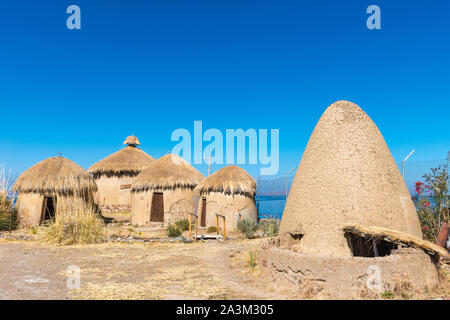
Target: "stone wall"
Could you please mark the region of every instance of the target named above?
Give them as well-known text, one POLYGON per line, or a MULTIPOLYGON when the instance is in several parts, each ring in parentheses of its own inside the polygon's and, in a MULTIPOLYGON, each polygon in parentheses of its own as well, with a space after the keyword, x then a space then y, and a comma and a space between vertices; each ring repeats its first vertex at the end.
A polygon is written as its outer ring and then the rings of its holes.
POLYGON ((436 286, 439 280, 437 267, 433 259, 421 249, 405 248, 393 250, 389 256, 372 258, 360 257, 332 257, 320 255, 304 254, 295 252, 296 245, 294 240, 287 246, 279 246, 275 243, 264 245, 259 254, 259 261, 264 276, 278 284, 290 288, 306 298, 329 298, 346 299, 378 297, 387 290, 392 290, 397 285, 402 284, 414 290, 422 290, 436 286))

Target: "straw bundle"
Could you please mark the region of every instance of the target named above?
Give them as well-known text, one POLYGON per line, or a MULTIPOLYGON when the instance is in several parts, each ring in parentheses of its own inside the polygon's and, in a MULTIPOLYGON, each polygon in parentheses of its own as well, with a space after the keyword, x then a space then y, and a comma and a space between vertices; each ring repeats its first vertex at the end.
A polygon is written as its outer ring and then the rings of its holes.
POLYGON ((446 259, 450 258, 449 252, 445 249, 437 245, 425 240, 416 237, 410 234, 379 227, 347 226, 343 228, 344 232, 345 232, 368 238, 373 238, 377 240, 383 240, 388 241, 393 243, 405 245, 411 247, 420 248, 434 255, 436 254, 446 259))

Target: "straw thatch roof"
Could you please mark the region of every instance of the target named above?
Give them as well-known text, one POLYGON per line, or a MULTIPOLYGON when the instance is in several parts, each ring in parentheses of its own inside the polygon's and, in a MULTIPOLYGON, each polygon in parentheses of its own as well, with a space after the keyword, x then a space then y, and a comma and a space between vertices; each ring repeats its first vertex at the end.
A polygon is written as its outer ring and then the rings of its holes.
POLYGON ((157 160, 139 174, 132 183, 132 192, 138 192, 153 189, 159 189, 166 190, 164 189, 186 188, 193 189, 205 178, 202 174, 179 156, 173 154, 169 154, 157 160))
POLYGON ((19 193, 22 192, 30 192, 42 194, 50 193, 67 194, 80 194, 89 191, 96 191, 97 187, 91 175, 84 169, 73 161, 63 157, 52 157, 38 163, 20 175, 14 185, 14 190, 19 193))
POLYGON ((200 194, 208 194, 211 192, 225 193, 230 195, 239 194, 253 198, 253 197, 256 192, 256 182, 245 170, 237 166, 231 165, 223 168, 201 182, 196 189, 200 194))
POLYGON ((363 236, 369 239, 383 240, 388 241, 392 243, 400 244, 411 247, 420 248, 433 255, 437 254, 442 257, 447 259, 450 258, 450 254, 446 249, 439 246, 428 241, 418 238, 410 234, 379 227, 346 226, 343 230, 346 232, 354 234, 359 236, 363 236))
POLYGON ((137 137, 133 135, 132 136, 128 136, 123 143, 125 146, 125 144, 128 145, 136 146, 140 145, 140 143, 137 137))
POLYGON ((142 170, 146 168, 155 161, 155 159, 140 149, 132 145, 130 145, 93 164, 88 171, 96 177, 104 174, 109 176, 114 175, 131 175, 131 176, 139 174, 142 170))

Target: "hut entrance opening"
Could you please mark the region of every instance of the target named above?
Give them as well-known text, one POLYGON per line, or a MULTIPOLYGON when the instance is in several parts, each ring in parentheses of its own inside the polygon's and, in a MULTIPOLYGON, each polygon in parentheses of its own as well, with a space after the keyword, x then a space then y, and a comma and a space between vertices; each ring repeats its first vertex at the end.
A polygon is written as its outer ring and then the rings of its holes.
POLYGON ((201 220, 201 227, 206 227, 206 199, 204 198, 202 199, 202 203, 201 220))
POLYGON ((41 222, 52 219, 55 217, 56 205, 56 197, 44 197, 43 202, 41 218, 41 222))
POLYGON ((392 250, 396 248, 395 244, 385 240, 365 237, 351 233, 346 233, 345 236, 350 249, 351 249, 353 256, 362 257, 381 257, 390 255, 392 250))
POLYGON ((151 212, 150 217, 150 221, 155 222, 164 222, 164 208, 163 193, 153 193, 152 199, 151 212))

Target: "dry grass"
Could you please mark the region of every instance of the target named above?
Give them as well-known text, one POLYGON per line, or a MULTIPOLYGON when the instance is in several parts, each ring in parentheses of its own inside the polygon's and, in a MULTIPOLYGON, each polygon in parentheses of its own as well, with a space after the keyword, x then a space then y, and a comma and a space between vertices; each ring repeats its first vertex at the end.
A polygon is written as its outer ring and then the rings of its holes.
POLYGON ((397 275, 392 286, 385 288, 388 289, 377 298, 385 299, 408 300, 428 300, 432 299, 450 297, 450 266, 441 262, 439 265, 439 276, 440 280, 438 285, 434 287, 428 287, 418 288, 413 286, 406 274, 397 275))
POLYGON ((92 282, 87 283, 81 288, 72 290, 71 294, 74 299, 101 300, 131 300, 154 299, 159 299, 163 298, 167 292, 167 290, 149 282, 127 283, 111 281, 113 282, 90 283, 92 282))
POLYGON ((63 245, 86 244, 91 244, 104 242, 106 240, 107 234, 105 226, 102 220, 90 205, 86 205, 80 201, 74 201, 74 207, 66 209, 66 211, 56 213, 55 219, 47 225, 42 227, 42 241, 63 245))
POLYGON ((103 216, 107 218, 111 218, 115 220, 116 222, 129 221, 131 220, 131 211, 122 211, 120 212, 108 212, 102 213, 103 216))
POLYGON ((251 250, 247 251, 242 251, 244 252, 238 251, 229 256, 232 258, 232 266, 238 270, 239 270, 244 274, 251 275, 254 277, 260 277, 262 273, 260 266, 258 262, 258 250, 251 250))
POLYGON ((424 298, 431 299, 429 298, 444 297, 450 297, 450 265, 444 263, 440 263, 439 266, 439 274, 440 282, 438 286, 434 288, 428 289, 426 290, 429 292, 425 292, 425 294, 424 298))
POLYGON ((227 287, 223 284, 221 280, 212 270, 213 266, 209 265, 200 266, 196 265, 179 265, 166 269, 158 269, 158 272, 146 279, 151 283, 155 283, 165 288, 176 288, 176 295, 192 297, 199 299, 207 299, 213 296, 219 296, 227 293, 227 287))
POLYGON ((11 171, 7 172, 4 165, 1 165, 0 168, 0 231, 9 230, 10 228, 10 224, 12 224, 11 229, 15 229, 18 223, 17 215, 14 209, 14 205, 13 200, 15 197, 15 193, 12 186, 12 182, 11 171))
POLYGON ((220 277, 214 265, 207 263, 201 263, 195 255, 200 249, 204 254, 212 250, 202 243, 192 244, 165 243, 139 244, 112 244, 108 243, 98 246, 89 246, 96 249, 95 257, 91 256, 79 262, 82 274, 82 288, 71 291, 71 297, 77 299, 207 299, 223 298, 231 295, 238 296, 224 282, 220 277), (136 272, 136 260, 143 266, 136 272), (122 261, 119 266, 116 261, 122 261), (132 261, 127 260, 131 255, 132 261))

